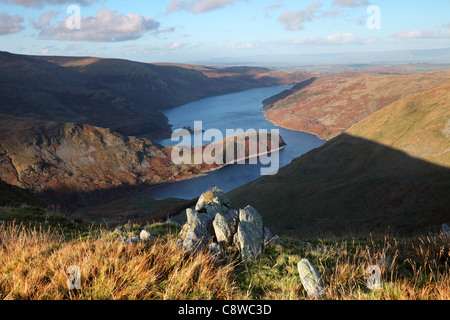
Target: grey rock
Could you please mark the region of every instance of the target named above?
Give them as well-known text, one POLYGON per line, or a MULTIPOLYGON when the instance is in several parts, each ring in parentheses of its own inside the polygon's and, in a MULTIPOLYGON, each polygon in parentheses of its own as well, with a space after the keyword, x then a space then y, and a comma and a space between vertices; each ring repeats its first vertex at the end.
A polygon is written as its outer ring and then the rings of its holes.
POLYGON ((218 243, 210 243, 208 247, 210 255, 211 255, 216 262, 219 262, 225 258, 224 252, 223 251, 221 247, 218 243))
POLYGON ((129 245, 133 244, 137 244, 138 243, 140 239, 138 237, 126 238, 128 237, 123 237, 122 240, 125 244, 129 245))
POLYGON ((140 240, 145 241, 152 241, 156 238, 155 237, 145 230, 142 230, 140 234, 140 240))
POLYGON ((242 260, 245 261, 251 258, 256 257, 262 254, 263 250, 263 246, 264 234, 262 217, 253 207, 249 206, 239 211, 239 215, 240 221, 238 227, 237 236, 237 240, 241 253, 242 260))
POLYGON ((214 217, 206 213, 199 213, 191 209, 186 209, 187 218, 187 222, 180 234, 180 237, 183 241, 183 249, 189 251, 194 251, 200 250, 208 244, 212 238, 212 231, 213 229, 212 224, 214 217))
POLYGON ((224 246, 232 244, 233 238, 237 231, 238 219, 238 212, 235 210, 230 210, 226 213, 217 213, 213 222, 213 226, 215 235, 218 243, 222 244, 224 246))
POLYGON ((139 242, 141 240, 137 237, 133 237, 129 240, 131 240, 131 243, 135 244, 139 242))
POLYGON ((449 236, 450 238, 450 227, 446 224, 444 223, 442 226, 442 232, 444 236, 449 236))
POLYGON ((122 228, 118 228, 114 231, 119 234, 122 234, 126 231, 122 228))
POLYGON ((302 259, 298 264, 298 269, 301 281, 307 293, 310 298, 318 298, 325 294, 325 290, 321 276, 315 267, 306 259, 302 259))
POLYGON ((200 196, 195 208, 195 211, 199 211, 203 208, 208 205, 212 205, 216 204, 220 206, 225 206, 229 208, 231 208, 231 203, 224 192, 221 190, 217 188, 213 188, 210 192, 212 192, 213 196, 207 203, 205 200, 205 195, 208 191, 204 193, 200 196))

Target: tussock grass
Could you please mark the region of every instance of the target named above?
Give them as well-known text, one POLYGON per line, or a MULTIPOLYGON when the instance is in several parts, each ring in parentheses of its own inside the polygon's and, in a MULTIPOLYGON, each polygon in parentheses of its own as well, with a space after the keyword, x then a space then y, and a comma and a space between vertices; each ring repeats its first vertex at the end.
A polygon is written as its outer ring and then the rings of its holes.
POLYGON ((450 258, 450 238, 438 234, 428 236, 413 238, 397 238, 389 236, 351 239, 311 240, 307 246, 299 246, 297 240, 284 238, 286 244, 273 246, 268 249, 263 257, 248 264, 245 268, 241 268, 238 278, 242 289, 251 288, 249 298, 258 299, 300 300, 309 298, 300 281, 297 269, 297 263, 303 258, 307 258, 318 270, 321 275, 327 293, 321 299, 335 300, 450 300, 450 270, 449 266, 450 258), (367 281, 371 274, 367 273, 368 267, 374 265, 381 269, 381 288, 377 290, 370 290, 367 285, 367 281))
POLYGON ((47 229, 27 228, 23 225, 0 225, 0 299, 58 300, 63 299, 84 300, 155 299, 159 300, 196 299, 230 299, 236 295, 236 286, 232 280, 232 269, 230 265, 218 266, 206 252, 191 256, 178 249, 175 238, 159 238, 154 242, 135 245, 128 245, 118 240, 99 237, 66 241, 64 235, 57 231, 53 232, 47 229), (79 267, 81 272, 81 290, 69 290, 67 284, 69 275, 65 272, 72 265, 79 267))
MULTIPOLYGON (((0 299, 67 300, 229 300, 298 300, 309 299, 298 276, 297 263, 305 257, 319 270, 327 292, 321 299, 332 300, 450 300, 449 238, 440 234, 403 238, 388 235, 346 238, 313 239, 302 241, 283 236, 283 244, 269 246, 260 258, 249 260, 245 265, 232 258, 218 265, 205 250, 194 255, 189 255, 177 246, 178 226, 159 224, 144 227, 158 237, 155 241, 129 245, 125 244, 113 230, 92 229, 69 239, 64 229, 45 225, 29 225, 11 222, 0 225, 0 299), (381 289, 369 290, 366 285, 369 275, 366 268, 376 264, 381 270, 381 289), (81 290, 69 290, 67 286, 68 276, 67 269, 73 265, 79 267, 81 272, 81 290)), ((123 227, 128 236, 136 235, 141 228, 133 223, 123 227)))

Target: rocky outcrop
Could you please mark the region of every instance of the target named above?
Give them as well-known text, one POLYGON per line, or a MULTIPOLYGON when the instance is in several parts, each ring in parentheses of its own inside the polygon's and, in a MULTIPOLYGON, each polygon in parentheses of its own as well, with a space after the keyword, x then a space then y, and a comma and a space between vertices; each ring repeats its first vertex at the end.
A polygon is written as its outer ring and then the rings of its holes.
POLYGON ((222 259, 230 246, 238 249, 244 261, 261 255, 266 247, 272 243, 276 243, 276 238, 280 241, 278 237, 273 237, 269 229, 264 226, 262 217, 253 207, 249 206, 238 211, 233 209, 229 200, 223 191, 217 188, 213 189, 202 194, 199 199, 195 207, 195 210, 191 208, 186 210, 187 221, 179 235, 179 246, 184 250, 194 253, 207 247, 212 256, 216 259, 222 259))

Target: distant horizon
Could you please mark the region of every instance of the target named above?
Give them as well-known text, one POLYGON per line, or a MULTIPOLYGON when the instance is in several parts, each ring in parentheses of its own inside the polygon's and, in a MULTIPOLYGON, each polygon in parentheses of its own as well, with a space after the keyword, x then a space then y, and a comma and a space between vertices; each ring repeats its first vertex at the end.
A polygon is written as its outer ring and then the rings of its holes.
POLYGON ((437 50, 450 47, 450 2, 445 0, 434 0, 432 5, 418 0, 407 1, 329 0, 314 1, 276 0, 164 0, 147 3, 135 0, 125 2, 117 0, 80 0, 74 3, 70 0, 0 0, 0 50, 29 55, 104 57, 156 63, 188 63, 192 64, 220 60, 248 61, 251 57, 292 55, 297 56, 335 54, 428 50, 437 50))
POLYGON ((102 55, 56 55, 48 54, 26 54, 4 50, 0 49, 0 52, 6 52, 12 54, 28 56, 55 57, 80 58, 87 58, 110 59, 125 60, 142 63, 159 64, 182 64, 215 67, 240 66, 274 68, 283 66, 290 67, 337 66, 341 65, 346 66, 357 64, 377 66, 382 65, 409 65, 413 64, 450 65, 450 47, 433 49, 412 49, 363 52, 326 52, 314 54, 280 54, 275 56, 261 55, 233 58, 235 57, 218 57, 207 60, 189 61, 151 61, 144 59, 136 59, 102 55), (398 54, 412 52, 410 53, 425 52, 434 53, 437 51, 445 51, 443 55, 436 54, 428 57, 417 58, 416 60, 402 56, 392 57, 394 53, 398 54), (292 59, 298 57, 308 57, 313 59, 301 62, 293 62, 292 60, 274 61, 279 58, 292 59), (329 58, 330 56, 345 57, 346 61, 333 60, 319 61, 321 57, 325 57, 329 58), (374 54, 380 61, 367 61, 366 59, 374 54), (383 56, 389 53, 389 59, 383 56), (359 55, 356 59, 353 55, 359 55))

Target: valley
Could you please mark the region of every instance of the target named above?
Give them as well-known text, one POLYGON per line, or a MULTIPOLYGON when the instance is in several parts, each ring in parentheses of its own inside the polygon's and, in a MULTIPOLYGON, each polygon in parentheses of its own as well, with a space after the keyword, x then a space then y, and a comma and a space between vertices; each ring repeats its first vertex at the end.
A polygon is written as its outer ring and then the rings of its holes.
POLYGON ((183 64, 147 64, 117 59, 22 56, 2 52, 0 58, 2 100, 0 106, 0 179, 10 185, 25 188, 49 205, 63 207, 74 218, 97 222, 121 223, 129 219, 136 221, 159 221, 176 216, 195 201, 197 195, 214 186, 226 191, 234 203, 253 203, 276 232, 297 236, 346 230, 351 227, 372 229, 390 227, 403 232, 431 227, 446 217, 446 202, 442 197, 448 190, 448 99, 447 94, 450 71, 446 69, 419 73, 383 66, 378 70, 329 73, 274 70, 256 67, 212 67, 183 64), (202 134, 208 129, 216 128, 224 132, 228 128, 276 130, 280 132, 279 170, 276 175, 261 177, 262 166, 249 164, 248 145, 241 146, 246 164, 226 166, 216 164, 175 164, 171 158, 175 142, 168 138, 173 129, 190 127, 200 119, 206 126, 192 135, 202 134))

